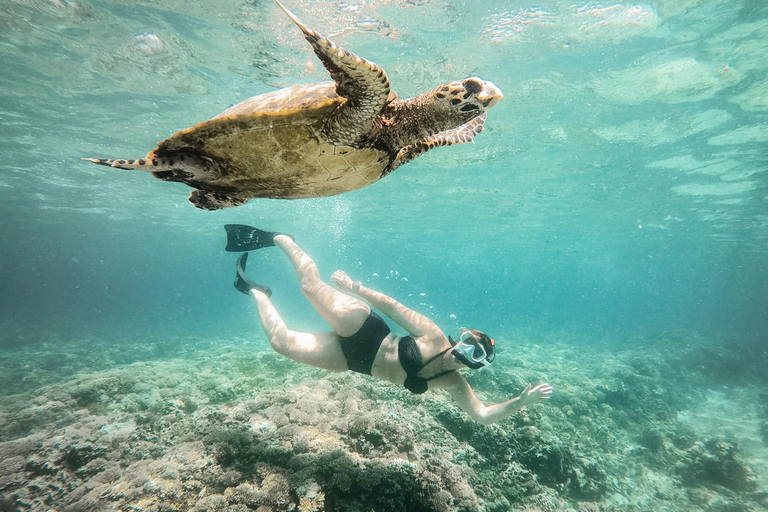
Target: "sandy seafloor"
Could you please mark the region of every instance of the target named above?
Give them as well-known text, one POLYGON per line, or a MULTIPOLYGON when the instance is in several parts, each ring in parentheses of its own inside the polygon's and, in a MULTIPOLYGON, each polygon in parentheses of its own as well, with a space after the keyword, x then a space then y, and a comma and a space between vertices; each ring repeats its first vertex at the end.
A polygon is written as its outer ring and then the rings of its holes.
POLYGON ((654 339, 584 340, 565 333, 543 337, 537 333, 509 332, 498 341, 515 349, 501 352, 494 367, 467 376, 485 401, 498 401, 518 393, 527 382, 549 381, 556 389, 551 401, 520 412, 500 425, 482 426, 469 419, 441 392, 415 396, 404 389, 349 372, 334 374, 296 364, 270 350, 260 332, 249 339, 148 339, 140 340, 66 339, 65 335, 4 345, 0 376, 0 511, 334 511, 599 511, 747 511, 768 509, 765 481, 768 476, 768 394, 764 393, 766 358, 763 348, 724 337, 706 339, 678 331, 654 339))

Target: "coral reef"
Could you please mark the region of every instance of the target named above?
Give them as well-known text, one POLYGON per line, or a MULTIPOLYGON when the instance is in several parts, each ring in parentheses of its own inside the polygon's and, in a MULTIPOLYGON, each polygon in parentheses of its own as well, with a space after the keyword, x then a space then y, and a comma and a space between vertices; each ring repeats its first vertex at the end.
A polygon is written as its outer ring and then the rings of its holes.
POLYGON ((705 375, 687 373, 688 391, 682 394, 672 384, 690 364, 685 353, 550 343, 546 352, 531 344, 512 355, 501 353, 492 368, 467 375, 485 401, 498 401, 517 394, 527 382, 549 381, 557 390, 550 403, 524 410, 500 425, 483 426, 470 420, 442 393, 419 395, 352 373, 332 374, 298 365, 268 351, 255 351, 247 345, 222 342, 193 351, 185 358, 108 365, 108 369, 68 376, 19 394, 0 397, 0 510, 83 512, 117 510, 157 512, 190 511, 494 511, 701 510, 711 512, 766 509, 766 494, 735 440, 704 435, 679 422, 679 412, 698 402, 705 375))
POLYGON ((733 444, 720 440, 709 440, 705 442, 696 442, 689 448, 685 450, 681 459, 675 466, 676 471, 681 477, 683 485, 690 487, 703 486, 722 486, 735 491, 754 491, 757 487, 756 479, 739 455, 733 444))

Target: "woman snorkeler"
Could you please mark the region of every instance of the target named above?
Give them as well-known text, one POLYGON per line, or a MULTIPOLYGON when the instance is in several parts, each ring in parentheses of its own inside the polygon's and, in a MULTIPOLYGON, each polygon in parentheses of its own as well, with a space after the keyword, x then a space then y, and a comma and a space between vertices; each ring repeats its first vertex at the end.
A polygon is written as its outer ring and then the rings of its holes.
POLYGON ((330 326, 333 331, 320 333, 300 332, 289 329, 270 300, 271 288, 252 281, 245 273, 248 252, 237 259, 235 288, 255 300, 266 335, 275 351, 295 361, 336 372, 350 370, 403 386, 413 393, 420 394, 432 389, 445 389, 460 408, 481 424, 490 424, 504 420, 524 406, 529 406, 549 398, 553 390, 548 384, 528 385, 519 396, 497 404, 485 405, 479 400, 466 380, 457 370, 464 368, 479 369, 490 364, 495 358, 495 341, 481 331, 464 329, 457 342, 445 335, 435 323, 384 294, 364 286, 339 269, 330 277, 339 290, 322 281, 315 263, 288 235, 264 231, 245 225, 225 225, 228 236, 227 251, 245 251, 277 246, 287 255, 297 273, 303 294, 330 326), (371 306, 383 313, 408 332, 406 336, 395 335, 371 306))

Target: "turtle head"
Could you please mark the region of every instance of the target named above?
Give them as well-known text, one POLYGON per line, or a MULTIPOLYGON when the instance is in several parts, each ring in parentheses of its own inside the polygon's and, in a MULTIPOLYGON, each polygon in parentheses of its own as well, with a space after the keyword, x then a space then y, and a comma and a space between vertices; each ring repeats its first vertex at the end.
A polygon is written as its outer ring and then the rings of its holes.
MULTIPOLYGON (((487 111, 503 98, 503 94, 499 88, 492 83, 475 76, 437 87, 416 97, 403 100, 397 99, 390 101, 381 117, 382 135, 393 152, 398 153, 415 144, 422 143, 422 151, 438 145, 454 144, 471 141, 475 135, 482 130, 487 111), (424 136, 443 134, 440 139, 429 139, 424 136)), ((398 158, 398 166, 409 159, 398 158)))
POLYGON ((433 100, 441 110, 457 113, 461 118, 471 119, 493 107, 499 100, 503 99, 503 94, 499 88, 491 82, 477 77, 471 77, 435 88, 431 92, 433 100))

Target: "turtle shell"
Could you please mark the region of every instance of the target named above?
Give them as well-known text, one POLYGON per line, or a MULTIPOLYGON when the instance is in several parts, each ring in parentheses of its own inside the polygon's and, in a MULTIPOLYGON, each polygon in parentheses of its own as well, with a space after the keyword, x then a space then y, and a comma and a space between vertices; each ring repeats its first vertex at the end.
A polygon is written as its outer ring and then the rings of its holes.
POLYGON ((162 142, 146 156, 150 159, 187 155, 200 157, 211 164, 212 172, 190 175, 188 180, 175 178, 196 188, 217 191, 246 200, 260 197, 283 198, 303 198, 335 195, 364 187, 380 179, 396 156, 372 147, 357 148, 333 144, 324 134, 323 127, 328 116, 339 108, 346 100, 336 94, 334 81, 294 86, 250 98, 226 110, 214 118, 177 133, 162 142))

